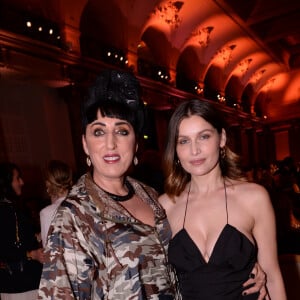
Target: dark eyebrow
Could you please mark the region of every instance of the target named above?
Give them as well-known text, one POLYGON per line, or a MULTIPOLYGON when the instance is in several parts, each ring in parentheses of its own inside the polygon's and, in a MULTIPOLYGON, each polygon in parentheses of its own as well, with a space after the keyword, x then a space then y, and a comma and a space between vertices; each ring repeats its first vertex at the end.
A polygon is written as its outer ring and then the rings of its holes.
POLYGON ((119 122, 118 122, 114 125, 129 125, 129 123, 125 121, 121 121, 119 122))
MULTIPOLYGON (((206 129, 199 131, 198 134, 202 134, 208 132, 206 131, 210 132, 214 132, 214 128, 210 129, 212 128, 206 128, 206 129)), ((186 137, 186 135, 178 135, 178 137, 186 137)))
POLYGON ((93 123, 92 122, 91 126, 100 125, 102 126, 106 126, 104 123, 97 121, 93 123))
MULTIPOLYGON (((106 124, 99 121, 95 121, 95 122, 91 124, 92 126, 99 125, 106 127, 106 124)), ((120 121, 115 123, 116 126, 125 125, 129 125, 129 123, 125 121, 120 121)))

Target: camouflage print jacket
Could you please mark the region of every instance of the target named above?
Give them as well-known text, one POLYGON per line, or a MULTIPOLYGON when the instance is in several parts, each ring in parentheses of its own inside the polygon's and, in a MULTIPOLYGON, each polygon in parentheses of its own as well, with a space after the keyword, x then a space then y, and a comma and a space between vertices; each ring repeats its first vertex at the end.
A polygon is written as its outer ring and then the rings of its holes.
POLYGON ((115 300, 178 299, 174 286, 174 273, 167 267, 166 252, 171 233, 164 211, 156 201, 157 195, 153 189, 129 177, 128 179, 133 186, 137 195, 151 206, 155 215, 155 227, 143 224, 134 217, 118 203, 114 201, 93 183, 89 173, 80 178, 78 182, 72 189, 68 197, 60 206, 50 228, 45 252, 49 257, 48 262, 44 264, 43 272, 40 284, 38 299, 77 299, 86 300, 111 299, 115 300))

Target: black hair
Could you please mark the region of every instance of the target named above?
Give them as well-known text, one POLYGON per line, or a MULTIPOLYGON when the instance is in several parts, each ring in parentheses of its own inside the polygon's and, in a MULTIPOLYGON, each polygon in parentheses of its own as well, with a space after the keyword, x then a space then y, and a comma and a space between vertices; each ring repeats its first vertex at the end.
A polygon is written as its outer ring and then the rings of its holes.
POLYGON ((19 168, 16 164, 8 162, 4 162, 6 163, 0 163, 0 200, 8 199, 9 200, 14 200, 16 197, 15 191, 14 191, 12 186, 13 176, 13 171, 16 170, 21 174, 21 172, 19 168))
POLYGON ((111 69, 103 70, 96 79, 94 84, 89 88, 89 92, 82 108, 82 129, 85 134, 86 126, 96 120, 98 111, 100 111, 102 116, 113 118, 117 118, 128 121, 132 125, 137 136, 141 136, 144 130, 145 116, 144 104, 141 99, 141 89, 139 81, 132 73, 111 69))

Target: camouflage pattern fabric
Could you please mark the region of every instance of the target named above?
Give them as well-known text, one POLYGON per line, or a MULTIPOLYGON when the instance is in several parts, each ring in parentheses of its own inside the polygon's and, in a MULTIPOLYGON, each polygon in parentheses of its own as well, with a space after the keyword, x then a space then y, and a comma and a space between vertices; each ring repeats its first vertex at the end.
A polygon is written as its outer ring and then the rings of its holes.
POLYGON ((167 262, 167 248, 171 233, 164 211, 157 201, 157 193, 151 188, 129 177, 127 178, 133 186, 137 195, 152 207, 155 217, 155 227, 143 224, 132 215, 118 203, 114 201, 94 183, 89 173, 82 176, 72 190, 67 198, 58 209, 49 231, 46 249, 48 260, 44 265, 39 290, 38 299, 76 299, 89 300, 107 299, 142 300, 147 299, 156 300, 179 299, 175 286, 175 277, 167 262))

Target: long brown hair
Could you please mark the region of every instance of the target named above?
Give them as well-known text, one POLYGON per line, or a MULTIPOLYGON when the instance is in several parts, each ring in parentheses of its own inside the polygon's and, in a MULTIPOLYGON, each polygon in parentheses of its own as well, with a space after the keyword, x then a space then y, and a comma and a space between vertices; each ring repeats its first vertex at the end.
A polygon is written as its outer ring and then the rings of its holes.
MULTIPOLYGON (((194 115, 198 116, 204 119, 214 127, 220 135, 223 129, 226 131, 227 126, 221 112, 217 107, 217 106, 210 102, 197 99, 193 99, 184 102, 179 105, 174 112, 168 125, 166 147, 163 156, 163 168, 165 175, 165 180, 164 191, 171 197, 177 196, 181 194, 185 188, 186 185, 190 180, 192 176, 183 169, 178 159, 176 152, 176 147, 178 139, 178 133, 181 122, 184 119, 194 115)), ((241 169, 239 156, 229 149, 227 145, 224 148, 220 149, 219 162, 222 176, 232 179, 243 179, 244 177, 241 169)))

